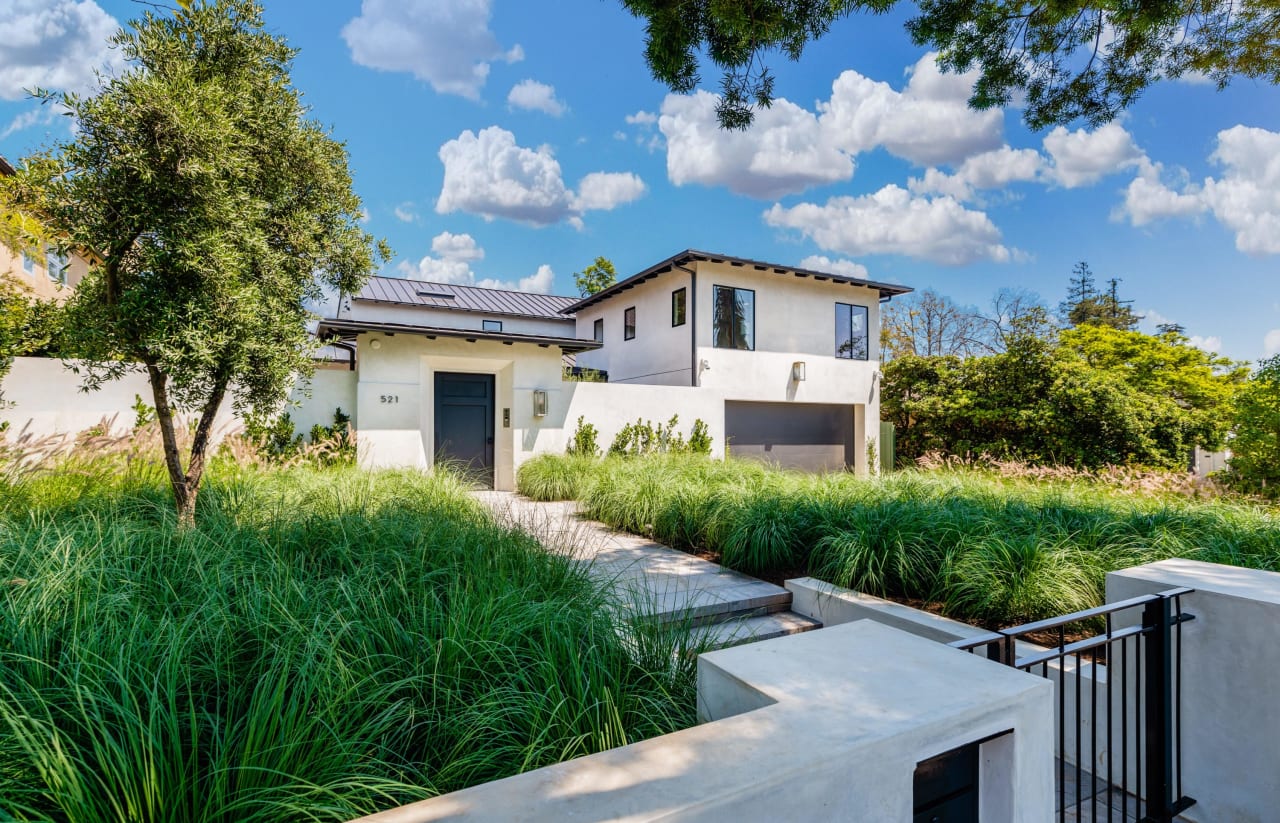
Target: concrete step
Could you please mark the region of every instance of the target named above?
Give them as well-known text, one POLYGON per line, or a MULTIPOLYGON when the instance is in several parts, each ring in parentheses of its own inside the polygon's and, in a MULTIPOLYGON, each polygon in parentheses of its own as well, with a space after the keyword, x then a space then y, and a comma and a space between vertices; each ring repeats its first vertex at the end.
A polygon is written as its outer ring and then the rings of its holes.
POLYGON ((761 641, 822 628, 822 623, 789 611, 783 611, 726 621, 697 627, 692 630, 698 640, 706 640, 715 649, 761 641))
POLYGON ((748 579, 731 586, 702 586, 697 583, 658 587, 651 583, 643 590, 636 587, 629 590, 638 594, 623 598, 638 612, 660 622, 686 622, 692 626, 710 625, 743 618, 765 615, 789 609, 792 601, 791 591, 762 581, 748 579))

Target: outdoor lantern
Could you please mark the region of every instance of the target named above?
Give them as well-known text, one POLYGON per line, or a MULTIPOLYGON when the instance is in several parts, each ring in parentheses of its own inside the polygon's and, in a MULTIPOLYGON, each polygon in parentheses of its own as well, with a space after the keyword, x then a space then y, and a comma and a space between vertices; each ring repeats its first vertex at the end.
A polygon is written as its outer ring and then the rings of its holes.
POLYGON ((548 405, 548 399, 546 390, 537 389, 533 391, 533 416, 540 417, 547 415, 548 405))
POLYGON ((795 361, 792 366, 792 379, 798 382, 806 380, 806 363, 803 361, 795 361))

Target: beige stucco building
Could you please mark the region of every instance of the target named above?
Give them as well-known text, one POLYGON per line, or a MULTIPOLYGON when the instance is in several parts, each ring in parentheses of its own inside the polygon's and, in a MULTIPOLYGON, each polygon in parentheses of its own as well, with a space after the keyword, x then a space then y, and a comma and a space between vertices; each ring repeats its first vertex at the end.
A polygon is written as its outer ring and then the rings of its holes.
POLYGON ((696 418, 707 423, 717 455, 756 456, 784 465, 817 470, 868 470, 868 446, 877 437, 879 416, 879 304, 911 289, 847 276, 687 250, 638 273, 597 294, 580 299, 376 277, 360 293, 343 300, 334 317, 321 320, 319 333, 340 337, 355 350, 355 420, 365 465, 429 467, 444 459, 468 464, 498 489, 511 489, 518 464, 540 452, 562 452, 580 417, 598 427, 604 449, 623 425, 641 418, 661 423, 676 414, 685 433, 696 418), (608 382, 580 382, 562 377, 567 363, 605 373, 608 382))
MULTIPOLYGON (((0 241, 0 277, 18 285, 20 289, 37 299, 63 301, 88 272, 88 261, 76 254, 61 254, 52 247, 40 250, 13 248, 0 241)), ((14 174, 14 169, 0 156, 0 175, 8 176, 14 174)))

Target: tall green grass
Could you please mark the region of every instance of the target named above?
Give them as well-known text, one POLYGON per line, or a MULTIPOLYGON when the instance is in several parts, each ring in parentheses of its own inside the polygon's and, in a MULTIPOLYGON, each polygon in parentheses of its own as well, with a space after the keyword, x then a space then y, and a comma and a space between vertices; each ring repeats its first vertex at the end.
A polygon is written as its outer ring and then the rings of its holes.
POLYGON ((846 474, 816 476, 773 469, 749 460, 714 461, 684 456, 656 456, 637 459, 572 460, 544 456, 522 466, 518 479, 522 492, 545 500, 571 489, 590 516, 622 529, 640 532, 677 547, 718 552, 725 565, 760 575, 802 568, 829 582, 876 594, 928 601, 945 613, 990 625, 1025 622, 1101 604, 1106 572, 1173 556, 1280 571, 1280 510, 1243 498, 1193 499, 1184 496, 1120 489, 1084 479, 1035 480, 1006 478, 976 470, 906 471, 866 480, 846 474))
POLYGON ((144 461, 79 459, 49 471, 0 473, 0 819, 73 821, 253 821, 340 820, 682 728, 695 722, 693 663, 659 627, 626 625, 610 594, 572 563, 544 552, 528 535, 500 528, 457 482, 445 476, 304 469, 266 471, 221 464, 207 481, 194 530, 176 528, 162 470, 144 461))

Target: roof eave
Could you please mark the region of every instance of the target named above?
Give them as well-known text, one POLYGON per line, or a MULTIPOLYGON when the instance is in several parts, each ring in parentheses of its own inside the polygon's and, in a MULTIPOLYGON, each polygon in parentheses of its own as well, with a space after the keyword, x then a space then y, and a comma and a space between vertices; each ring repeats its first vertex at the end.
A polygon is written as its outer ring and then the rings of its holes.
POLYGON ((770 271, 780 274, 792 274, 798 277, 822 280, 869 288, 877 291, 882 299, 912 292, 910 287, 862 279, 815 270, 772 264, 748 259, 710 253, 692 249, 687 249, 607 288, 580 300, 561 310, 561 314, 573 314, 585 308, 608 299, 669 271, 675 267, 692 261, 726 262, 739 267, 750 267, 759 271, 770 271))
POLYGON ((370 322, 342 319, 327 318, 319 321, 316 334, 323 336, 330 333, 341 334, 380 333, 392 335, 399 334, 422 336, 432 339, 439 337, 462 339, 472 342, 487 340, 510 345, 517 343, 528 343, 544 348, 555 346, 567 353, 575 353, 598 349, 603 345, 594 340, 466 329, 418 326, 405 324, 370 322))

